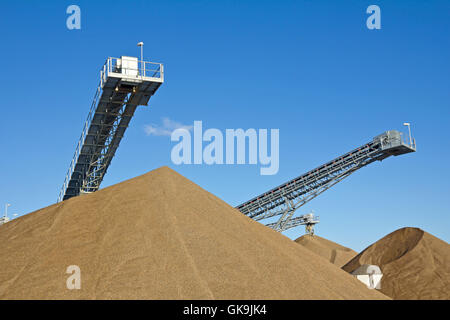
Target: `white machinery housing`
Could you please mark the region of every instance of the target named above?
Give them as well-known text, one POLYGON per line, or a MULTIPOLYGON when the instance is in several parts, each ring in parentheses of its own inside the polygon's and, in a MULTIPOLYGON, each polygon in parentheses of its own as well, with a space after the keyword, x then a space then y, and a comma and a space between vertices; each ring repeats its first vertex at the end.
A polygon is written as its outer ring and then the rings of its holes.
POLYGON ((351 273, 352 275, 360 281, 364 283, 369 289, 381 289, 381 279, 383 275, 379 266, 375 265, 364 264, 359 267, 352 272, 351 273))

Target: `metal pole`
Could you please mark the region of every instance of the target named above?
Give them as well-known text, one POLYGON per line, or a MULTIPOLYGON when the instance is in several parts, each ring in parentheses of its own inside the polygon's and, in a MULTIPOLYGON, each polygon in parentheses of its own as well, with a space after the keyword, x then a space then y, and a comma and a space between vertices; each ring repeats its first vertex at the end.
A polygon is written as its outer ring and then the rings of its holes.
POLYGON ((7 211, 9 206, 10 206, 12 205, 7 203, 5 206, 5 212, 4 217, 7 218, 7 211))
POLYGON ((141 72, 141 76, 145 76, 145 64, 143 60, 143 48, 144 44, 143 42, 139 42, 137 45, 141 47, 141 66, 140 70, 141 72))
POLYGON ((412 146, 412 140, 411 129, 410 125, 408 125, 409 133, 410 142, 410 146, 412 146))
POLYGON ((404 122, 406 123, 402 124, 408 127, 409 135, 410 145, 412 148, 412 139, 411 132, 410 123, 408 122, 404 122))
POLYGON ((143 59, 143 45, 142 43, 141 50, 141 59, 143 66, 143 75, 145 78, 145 63, 143 59))

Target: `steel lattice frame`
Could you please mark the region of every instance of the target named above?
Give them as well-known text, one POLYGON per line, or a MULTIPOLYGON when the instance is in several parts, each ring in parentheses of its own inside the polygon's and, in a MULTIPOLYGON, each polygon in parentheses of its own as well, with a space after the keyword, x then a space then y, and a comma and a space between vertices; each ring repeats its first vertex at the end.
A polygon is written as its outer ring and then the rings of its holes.
POLYGON ((293 218, 295 212, 301 207, 319 195, 350 175, 357 170, 377 160, 382 160, 392 155, 398 155, 415 151, 415 145, 408 145, 402 141, 401 135, 398 131, 392 130, 378 136, 371 142, 341 156, 284 184, 246 202, 236 207, 239 210, 244 214, 257 221, 274 217, 281 216, 277 222, 267 224, 267 226, 281 232, 304 223, 304 221, 301 217, 293 218))
POLYGON ((83 193, 90 193, 98 190, 102 181, 137 107, 141 105, 145 105, 163 82, 163 68, 162 64, 140 61, 140 65, 135 69, 128 67, 118 67, 117 61, 122 59, 108 58, 100 73, 100 83, 98 87, 74 155, 65 180, 58 197, 58 202, 83 193), (155 65, 156 69, 146 66, 155 65))
POLYGON ((109 124, 101 123, 99 132, 94 139, 95 142, 94 146, 95 152, 89 154, 90 158, 87 168, 85 178, 83 181, 80 192, 85 193, 93 192, 98 190, 109 165, 114 155, 123 136, 123 132, 118 129, 122 128, 126 129, 128 125, 124 125, 123 122, 132 117, 136 108, 136 106, 127 105, 128 96, 124 104, 117 107, 119 112, 114 112, 106 113, 105 116, 113 117, 112 123, 109 124), (102 134, 102 132, 107 132, 107 134, 102 134))

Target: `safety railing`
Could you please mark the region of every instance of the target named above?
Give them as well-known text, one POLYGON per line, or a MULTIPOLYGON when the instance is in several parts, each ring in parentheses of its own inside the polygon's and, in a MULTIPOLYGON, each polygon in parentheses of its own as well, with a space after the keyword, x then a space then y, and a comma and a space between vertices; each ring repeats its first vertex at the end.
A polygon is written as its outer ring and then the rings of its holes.
POLYGON ((154 78, 162 80, 164 79, 164 72, 162 63, 158 63, 146 61, 130 59, 125 59, 119 58, 109 57, 100 72, 101 83, 102 87, 107 78, 110 73, 118 75, 122 75, 129 78, 154 78))
POLYGON ((92 103, 90 109, 88 116, 84 124, 82 132, 77 144, 76 149, 71 161, 70 166, 66 174, 64 182, 59 194, 57 201, 58 202, 62 201, 63 199, 73 173, 75 169, 75 166, 79 156, 90 126, 93 116, 94 116, 98 100, 101 95, 103 78, 101 75, 101 80, 98 86, 92 103))
POLYGON ((409 134, 405 134, 402 132, 400 132, 401 138, 401 143, 402 143, 410 147, 411 148, 416 149, 416 145, 415 138, 411 137, 409 137, 409 134))

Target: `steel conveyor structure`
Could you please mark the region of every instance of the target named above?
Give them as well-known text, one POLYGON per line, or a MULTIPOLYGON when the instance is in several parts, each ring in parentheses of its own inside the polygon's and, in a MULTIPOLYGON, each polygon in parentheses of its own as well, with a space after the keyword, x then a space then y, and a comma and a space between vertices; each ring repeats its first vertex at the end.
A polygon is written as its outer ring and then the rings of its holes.
POLYGON ((347 177, 357 170, 377 160, 381 161, 390 156, 396 156, 416 151, 416 147, 415 140, 410 139, 410 143, 403 141, 402 135, 399 131, 391 130, 377 136, 370 142, 327 163, 275 188, 248 201, 236 207, 236 208, 249 217, 257 221, 274 217, 280 216, 279 220, 265 225, 281 232, 305 223, 305 219, 306 215, 294 217, 294 213, 302 206, 347 177))
POLYGON ((98 190, 103 178, 136 109, 140 105, 147 105, 150 98, 157 90, 164 81, 163 64, 141 61, 134 57, 123 56, 119 58, 108 58, 100 72, 100 80, 89 114, 85 123, 72 160, 61 189, 57 201, 65 200, 83 193, 90 193, 98 190))

